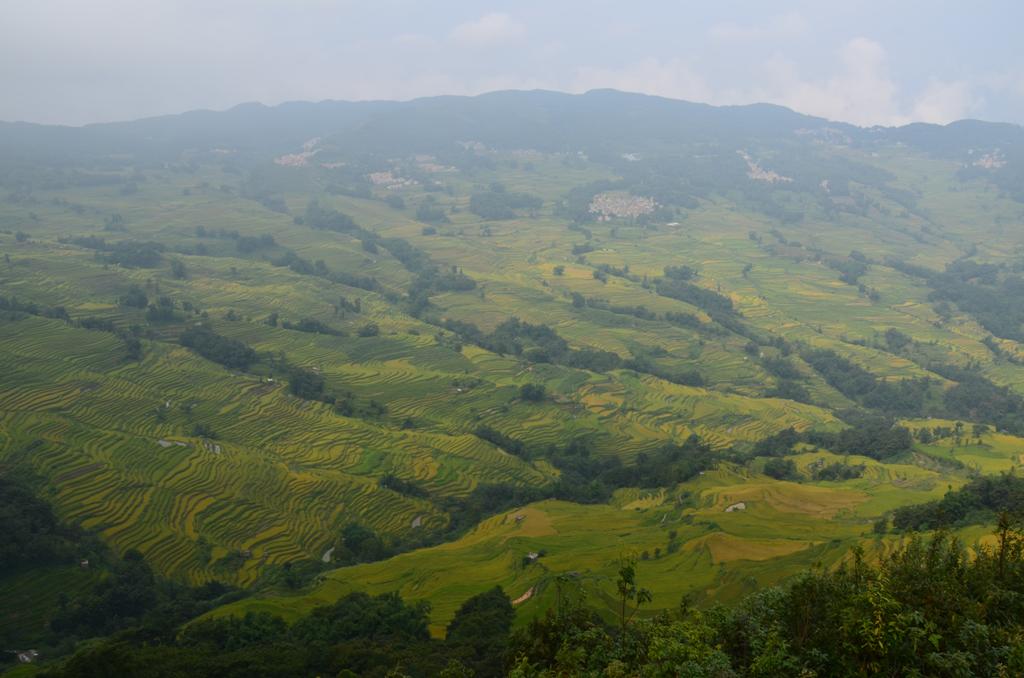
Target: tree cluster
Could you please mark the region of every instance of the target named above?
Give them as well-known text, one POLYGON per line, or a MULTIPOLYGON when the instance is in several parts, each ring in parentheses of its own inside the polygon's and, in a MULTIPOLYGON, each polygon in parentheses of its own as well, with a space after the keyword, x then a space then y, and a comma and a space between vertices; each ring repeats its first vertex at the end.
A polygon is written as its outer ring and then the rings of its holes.
POLYGON ((187 329, 180 336, 178 342, 206 358, 229 368, 245 370, 257 360, 256 351, 243 342, 219 335, 206 325, 198 325, 187 329))
POLYGON ((958 490, 951 490, 941 499, 926 503, 898 508, 893 513, 893 527, 906 530, 931 530, 971 523, 981 524, 991 522, 1001 513, 1015 514, 1019 518, 1024 518, 1024 479, 1012 473, 1005 473, 994 477, 984 476, 974 479, 958 490))
POLYGON ((494 220, 514 219, 517 215, 517 210, 537 210, 542 206, 543 202, 541 198, 527 193, 515 192, 509 192, 500 184, 492 184, 489 190, 476 192, 471 195, 469 207, 471 212, 485 219, 494 220))
POLYGON ((851 560, 835 570, 814 570, 801 574, 787 586, 767 589, 749 596, 733 608, 717 607, 701 613, 683 606, 680 612, 608 627, 587 609, 581 596, 560 596, 565 602, 514 634, 509 653, 515 678, 544 678, 569 675, 685 676, 719 678, 774 676, 977 676, 1020 675, 1024 670, 1024 615, 1024 543, 1019 532, 1001 528, 995 548, 981 547, 974 557, 955 539, 940 533, 928 540, 914 537, 872 566, 858 549, 851 560))

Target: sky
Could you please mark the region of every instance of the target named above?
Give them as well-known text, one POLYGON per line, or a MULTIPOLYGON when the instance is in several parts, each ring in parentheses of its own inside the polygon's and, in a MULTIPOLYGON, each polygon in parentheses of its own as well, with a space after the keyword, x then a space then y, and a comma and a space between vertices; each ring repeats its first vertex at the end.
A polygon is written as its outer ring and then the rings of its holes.
POLYGON ((610 88, 715 104, 777 103, 805 113, 862 125, 897 125, 915 121, 944 123, 967 117, 1024 124, 1024 51, 1018 34, 1024 22, 1024 3, 1017 1, 876 0, 787 2, 596 0, 518 0, 514 2, 423 0, 0 0, 0 120, 76 125, 206 109, 223 109, 254 100, 270 105, 293 100, 409 99, 440 94, 473 94, 502 89, 547 89, 571 92, 610 88))

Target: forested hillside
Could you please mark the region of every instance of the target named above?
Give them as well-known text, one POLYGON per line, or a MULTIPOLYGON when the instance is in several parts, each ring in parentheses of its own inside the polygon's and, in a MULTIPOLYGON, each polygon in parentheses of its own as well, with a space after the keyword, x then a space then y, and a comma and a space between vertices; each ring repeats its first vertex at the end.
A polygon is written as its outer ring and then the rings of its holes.
POLYGON ((1024 134, 1018 126, 976 122, 863 129, 764 105, 721 108, 604 90, 580 95, 535 91, 395 102, 259 105, 79 128, 0 123, 0 511, 9 536, 0 561, 0 638, 12 649, 35 647, 51 675, 95 675, 100 666, 171 667, 159 675, 240 675, 266 664, 282 675, 386 674, 397 666, 410 675, 602 675, 745 675, 902 673, 911 665, 930 675, 1010 675, 1022 669, 1016 519, 1023 509, 1016 471, 1024 453, 1024 197, 1024 134), (857 621, 885 617, 887 637, 869 637, 857 621), (935 595, 972 609, 963 619, 931 603, 935 595))

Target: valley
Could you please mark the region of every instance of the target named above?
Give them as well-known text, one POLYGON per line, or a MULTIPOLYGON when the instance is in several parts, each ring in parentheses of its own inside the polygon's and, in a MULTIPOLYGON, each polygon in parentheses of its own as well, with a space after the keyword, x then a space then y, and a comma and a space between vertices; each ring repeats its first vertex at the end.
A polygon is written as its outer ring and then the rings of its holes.
MULTIPOLYGON (((904 547, 911 534, 889 523, 898 509, 939 499, 980 477, 1015 472, 1024 460, 1024 281, 1024 204, 1005 186, 1024 157, 1024 133, 976 122, 920 129, 861 129, 766 106, 721 109, 600 90, 579 96, 527 91, 424 100, 417 105, 330 103, 258 109, 251 129, 231 124, 244 112, 203 113, 194 127, 174 117, 58 132, 0 124, 0 374, 0 475, 32 488, 62 522, 86 530, 116 556, 136 551, 158 577, 184 587, 226 585, 244 593, 206 609, 192 623, 267 612, 291 623, 356 591, 429 603, 429 633, 442 638, 463 602, 499 584, 513 602, 517 629, 556 607, 570 583, 609 625, 617 620, 616 574, 627 559, 650 594, 643 620, 686 605, 705 611, 791 580, 809 569, 835 569, 857 548, 873 563, 904 547), (1004 163, 970 164, 971 153, 998 149, 1004 163), (592 110, 589 125, 573 126, 580 110, 592 110)), ((46 611, 58 608, 56 590, 83 590, 94 578, 77 560, 0 575, 0 608, 16 609, 31 588, 46 611)), ((0 635, 22 644, 46 638, 46 613, 0 619, 0 635)), ((992 513, 949 526, 969 549, 992 544, 992 513)))

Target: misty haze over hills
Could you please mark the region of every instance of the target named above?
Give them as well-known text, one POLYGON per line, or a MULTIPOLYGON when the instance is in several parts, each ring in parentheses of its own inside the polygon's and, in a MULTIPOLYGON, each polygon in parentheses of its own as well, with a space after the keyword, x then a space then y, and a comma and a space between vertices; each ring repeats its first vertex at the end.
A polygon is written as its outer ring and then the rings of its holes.
POLYGON ((612 90, 596 90, 576 95, 545 91, 502 91, 472 97, 442 96, 404 101, 348 102, 344 101, 292 102, 269 107, 258 103, 241 104, 225 111, 200 110, 133 121, 70 127, 0 122, 0 142, 10 147, 54 144, 69 153, 90 151, 174 151, 206 145, 237 145, 239 150, 283 151, 316 136, 364 150, 385 152, 430 151, 461 141, 474 140, 501 148, 536 148, 547 151, 608 151, 707 141, 770 139, 799 132, 833 131, 848 143, 905 142, 929 150, 952 152, 999 144, 1018 146, 1023 132, 1019 125, 962 120, 944 126, 917 122, 900 127, 861 127, 805 115, 777 105, 713 106, 612 90))
POLYGON ((620 3, 567 0, 555 4, 533 0, 487 4, 462 0, 433 3, 386 0, 383 6, 328 0, 301 3, 164 1, 96 0, 86 5, 74 0, 11 1, 0 23, 0 65, 7 95, 0 104, 0 119, 74 123, 128 119, 197 108, 226 108, 243 101, 403 100, 440 94, 468 95, 507 89, 580 92, 606 87, 720 105, 767 101, 819 116, 865 125, 900 125, 914 120, 943 123, 964 118, 1024 122, 1024 65, 1014 32, 1022 17, 1019 4, 997 0, 978 8, 949 2, 930 12, 915 4, 870 0, 847 4, 802 2, 760 3, 745 1, 705 6, 673 2, 620 3))
POLYGON ((174 162, 184 155, 196 159, 227 153, 228 162, 245 166, 303 151, 304 145, 315 145, 316 165, 340 162, 355 153, 381 159, 428 153, 457 166, 473 158, 472 143, 497 151, 533 150, 545 153, 581 153, 593 161, 631 174, 643 167, 658 173, 656 158, 689 157, 690 171, 706 176, 684 178, 690 197, 703 197, 742 176, 743 163, 737 155, 753 148, 790 155, 798 164, 819 157, 801 169, 793 167, 783 174, 813 191, 828 174, 820 165, 822 145, 868 150, 897 144, 976 168, 978 159, 995 153, 999 159, 984 174, 1016 195, 1024 156, 1024 129, 1017 125, 965 120, 942 126, 919 123, 894 128, 878 127, 864 128, 805 115, 779 106, 764 104, 720 107, 610 90, 597 90, 578 95, 544 91, 503 91, 473 97, 441 96, 402 102, 294 102, 271 107, 246 103, 225 111, 198 111, 133 121, 69 127, 0 122, 0 168, 13 173, 54 162, 98 162, 101 166, 114 157, 139 162, 174 162), (632 165, 625 158, 644 159, 632 165))
POLYGON ((469 3, 228 2, 17 1, 0 11, 0 111, 29 111, 36 120, 93 120, 208 101, 347 93, 355 100, 299 100, 75 126, 0 121, 0 645, 0 678, 316 678, 543 678, 623 676, 713 678, 1024 675, 1024 127, 970 116, 1020 118, 1016 6, 1001 12, 891 5, 696 6, 688 3, 522 2, 485 11, 469 3))

